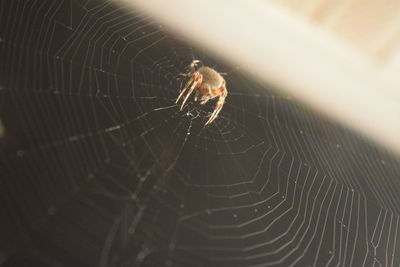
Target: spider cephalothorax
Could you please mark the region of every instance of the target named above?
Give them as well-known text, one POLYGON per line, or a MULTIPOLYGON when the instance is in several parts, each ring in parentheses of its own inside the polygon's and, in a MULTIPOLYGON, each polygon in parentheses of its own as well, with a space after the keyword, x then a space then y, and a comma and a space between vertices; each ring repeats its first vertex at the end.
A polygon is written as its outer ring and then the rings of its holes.
POLYGON ((224 104, 228 92, 226 88, 226 83, 224 79, 220 73, 209 67, 203 66, 196 70, 196 66, 199 60, 193 60, 190 66, 190 72, 183 74, 179 74, 183 76, 189 77, 189 81, 187 82, 185 86, 180 93, 176 101, 177 104, 179 100, 184 94, 187 90, 187 93, 181 105, 180 109, 182 110, 186 102, 191 94, 195 91, 195 101, 200 100, 200 104, 204 104, 210 99, 214 98, 219 97, 214 110, 205 125, 209 124, 216 119, 224 104))

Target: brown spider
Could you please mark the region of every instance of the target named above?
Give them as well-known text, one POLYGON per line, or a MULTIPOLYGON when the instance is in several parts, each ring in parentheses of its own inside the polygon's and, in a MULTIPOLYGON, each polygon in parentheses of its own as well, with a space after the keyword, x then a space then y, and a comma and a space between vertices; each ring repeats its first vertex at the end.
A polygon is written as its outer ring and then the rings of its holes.
POLYGON ((203 66, 196 70, 196 66, 199 60, 193 60, 190 66, 190 71, 187 73, 182 73, 179 75, 190 78, 180 93, 176 101, 176 104, 186 91, 188 91, 181 105, 180 110, 182 110, 186 102, 194 90, 195 92, 195 96, 194 100, 197 101, 199 98, 200 104, 204 104, 210 99, 217 97, 219 97, 214 110, 205 125, 209 124, 216 119, 224 104, 228 92, 226 88, 226 83, 224 79, 220 73, 209 67, 203 66))

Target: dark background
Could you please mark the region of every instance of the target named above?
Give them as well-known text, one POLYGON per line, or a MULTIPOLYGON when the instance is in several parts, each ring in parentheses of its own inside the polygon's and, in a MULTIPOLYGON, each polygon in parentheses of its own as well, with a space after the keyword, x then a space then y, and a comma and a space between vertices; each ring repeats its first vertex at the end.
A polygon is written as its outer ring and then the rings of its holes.
POLYGON ((4 129, 0 138, 0 266, 332 266, 400 266, 400 234, 399 223, 400 201, 400 159, 361 137, 320 116, 291 97, 259 84, 240 71, 240 66, 228 66, 182 39, 175 36, 141 13, 132 13, 110 1, 86 0, 14 0, 0 2, 0 117, 4 129), (209 127, 202 127, 215 103, 201 106, 191 101, 182 112, 174 102, 184 82, 177 78, 195 58, 225 74, 229 92, 227 101, 217 120, 209 127))

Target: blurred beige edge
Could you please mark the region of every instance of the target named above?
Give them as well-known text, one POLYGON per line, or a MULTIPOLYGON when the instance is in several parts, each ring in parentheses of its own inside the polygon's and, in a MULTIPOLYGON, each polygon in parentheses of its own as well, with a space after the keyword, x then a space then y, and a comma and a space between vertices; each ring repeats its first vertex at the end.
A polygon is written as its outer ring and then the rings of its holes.
POLYGON ((290 0, 263 1, 259 0, 246 1, 242 0, 221 1, 215 0, 119 0, 124 6, 144 12, 178 34, 183 35, 229 62, 254 75, 262 81, 284 90, 298 99, 312 106, 317 110, 333 118, 381 144, 396 154, 400 154, 400 77, 397 73, 400 69, 400 48, 399 44, 400 22, 400 2, 391 0, 355 1, 308 0, 304 1, 290 0))

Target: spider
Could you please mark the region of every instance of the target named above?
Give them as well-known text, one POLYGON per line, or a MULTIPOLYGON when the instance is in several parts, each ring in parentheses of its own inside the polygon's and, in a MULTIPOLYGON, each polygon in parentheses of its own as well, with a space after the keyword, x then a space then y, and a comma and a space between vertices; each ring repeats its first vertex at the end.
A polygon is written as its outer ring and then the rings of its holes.
POLYGON ((180 75, 185 77, 189 77, 189 81, 187 82, 185 86, 180 93, 175 103, 177 103, 187 90, 187 93, 181 105, 180 110, 182 110, 186 102, 191 94, 195 91, 195 101, 199 100, 201 104, 205 104, 209 100, 214 98, 219 97, 214 110, 205 125, 207 125, 214 121, 217 117, 223 106, 228 93, 226 87, 226 83, 223 77, 215 70, 207 66, 203 66, 198 69, 196 69, 197 64, 201 61, 198 60, 193 60, 189 67, 190 67, 190 71, 187 73, 181 73, 180 75))

